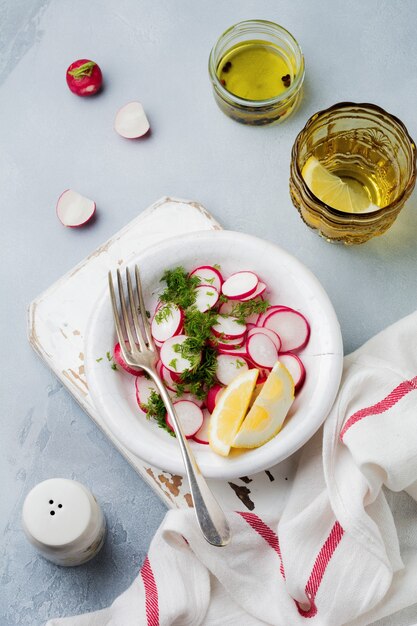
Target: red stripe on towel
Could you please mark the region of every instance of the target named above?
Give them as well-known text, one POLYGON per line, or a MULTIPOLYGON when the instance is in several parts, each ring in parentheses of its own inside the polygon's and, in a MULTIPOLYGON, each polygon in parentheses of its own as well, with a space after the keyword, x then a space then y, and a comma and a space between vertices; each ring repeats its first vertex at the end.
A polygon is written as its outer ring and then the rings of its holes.
POLYGON ((305 617, 313 617, 318 612, 314 601, 318 590, 323 578, 325 571, 332 556, 343 536, 344 531, 340 524, 336 521, 328 537, 320 550, 316 559, 311 573, 306 585, 305 590, 306 595, 310 602, 310 606, 307 610, 302 608, 298 602, 296 602, 300 614, 305 617))
POLYGON ((140 572, 143 582, 145 590, 145 603, 147 622, 147 626, 159 626, 159 614, 158 591, 153 573, 148 556, 147 555, 140 572))
POLYGON ((343 438, 349 428, 359 421, 368 416, 380 414, 390 409, 409 392, 417 389, 417 376, 400 384, 394 389, 383 399, 379 402, 373 405, 360 410, 349 417, 341 431, 340 436, 340 440, 343 441, 343 438))
POLYGON ((285 580, 285 573, 283 565, 280 547, 278 537, 276 533, 255 514, 251 513, 243 512, 237 511, 253 529, 263 538, 278 555, 280 562, 280 572, 285 580))

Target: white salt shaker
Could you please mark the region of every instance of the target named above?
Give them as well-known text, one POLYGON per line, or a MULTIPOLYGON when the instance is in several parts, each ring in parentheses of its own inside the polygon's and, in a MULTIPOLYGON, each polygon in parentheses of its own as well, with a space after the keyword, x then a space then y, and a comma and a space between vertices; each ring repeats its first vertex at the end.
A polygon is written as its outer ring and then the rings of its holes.
POLYGON ((60 478, 52 478, 44 481, 36 485, 27 495, 23 506, 22 517, 23 528, 29 541, 39 552, 42 556, 58 565, 67 566, 75 566, 84 563, 95 556, 101 548, 104 542, 106 527, 105 519, 101 509, 93 495, 86 487, 77 481, 60 478))

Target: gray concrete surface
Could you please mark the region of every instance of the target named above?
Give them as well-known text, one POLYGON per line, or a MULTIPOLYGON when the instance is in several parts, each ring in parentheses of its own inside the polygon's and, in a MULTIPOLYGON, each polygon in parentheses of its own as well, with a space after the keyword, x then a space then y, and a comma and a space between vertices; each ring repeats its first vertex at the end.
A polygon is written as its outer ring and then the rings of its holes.
MULTIPOLYGON (((403 119, 413 137, 417 136, 417 12, 414 0, 312 0, 233 0, 226 2, 120 0, 116 1, 0 0, 0 281, 2 366, 1 385, 0 469, 3 495, 0 505, 2 537, 1 549, 0 626, 41 625, 47 618, 106 607, 130 583, 140 567, 151 538, 164 514, 164 506, 108 443, 28 347, 25 326, 26 306, 34 297, 148 205, 165 194, 201 201, 225 227, 249 232, 279 244, 297 256, 319 277, 334 303, 341 325, 347 353, 372 335, 417 307, 417 198, 415 193, 388 234, 356 249, 330 245, 304 226, 291 204, 288 192, 289 153, 295 136, 313 112, 342 100, 375 102, 403 119), (212 99, 207 73, 208 53, 219 34, 232 23, 248 18, 264 18, 283 24, 299 39, 306 57, 306 82, 304 100, 296 115, 278 127, 249 129, 222 116, 212 99), (20 513, 24 496, 35 483, 52 476, 74 477, 91 487, 104 507, 110 530, 105 549, 93 562, 75 569, 58 568, 36 556, 21 534, 20 513), (64 229, 55 217, 55 202, 60 193, 69 186, 97 200, 99 218, 93 225, 81 230, 64 229), (99 62, 105 77, 105 89, 99 97, 84 100, 71 95, 65 84, 65 69, 73 59, 88 57, 99 62), (152 124, 152 135, 144 141, 128 143, 115 134, 112 126, 116 109, 134 98, 142 101, 152 124)), ((416 612, 381 623, 404 626, 415 621, 416 612)))

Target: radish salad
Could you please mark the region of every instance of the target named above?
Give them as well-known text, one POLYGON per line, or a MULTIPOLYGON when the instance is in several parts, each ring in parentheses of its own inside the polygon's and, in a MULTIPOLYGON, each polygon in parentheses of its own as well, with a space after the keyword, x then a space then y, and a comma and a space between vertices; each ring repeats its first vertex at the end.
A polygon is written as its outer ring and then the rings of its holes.
MULTIPOLYGON (((242 270, 225 277, 218 265, 202 265, 189 272, 180 267, 165 271, 161 279, 166 287, 159 296, 155 311, 149 313, 152 334, 159 356, 156 368, 171 396, 186 436, 201 444, 208 444, 208 431, 211 414, 223 390, 242 371, 254 368, 259 370, 257 392, 278 360, 284 364, 294 380, 295 392, 299 392, 305 381, 306 370, 298 353, 308 344, 311 329, 306 318, 301 312, 283 304, 273 304, 268 301, 268 286, 254 271, 242 270)), ((170 434, 174 434, 163 403, 152 380, 142 373, 128 367, 122 358, 119 343, 113 349, 113 358, 123 369, 135 377, 137 403, 142 411, 170 434)))

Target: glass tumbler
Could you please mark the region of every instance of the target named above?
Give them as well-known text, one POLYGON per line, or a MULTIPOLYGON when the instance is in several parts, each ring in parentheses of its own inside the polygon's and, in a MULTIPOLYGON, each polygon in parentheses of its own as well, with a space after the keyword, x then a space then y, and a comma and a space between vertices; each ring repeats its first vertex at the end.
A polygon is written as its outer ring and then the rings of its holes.
POLYGON ((384 233, 393 223, 413 190, 416 180, 416 147, 405 126, 399 119, 373 104, 357 104, 344 101, 313 115, 298 135, 292 149, 290 172, 290 193, 292 201, 305 223, 329 241, 350 244, 359 244, 384 233), (350 178, 356 184, 361 184, 368 190, 374 210, 361 213, 351 213, 338 210, 321 201, 308 187, 302 175, 303 168, 309 157, 315 157, 328 170, 346 180, 350 178))

